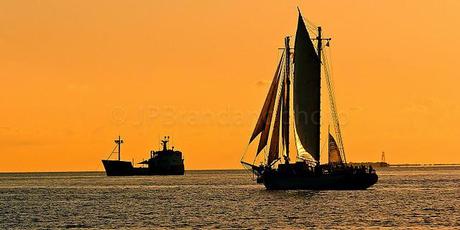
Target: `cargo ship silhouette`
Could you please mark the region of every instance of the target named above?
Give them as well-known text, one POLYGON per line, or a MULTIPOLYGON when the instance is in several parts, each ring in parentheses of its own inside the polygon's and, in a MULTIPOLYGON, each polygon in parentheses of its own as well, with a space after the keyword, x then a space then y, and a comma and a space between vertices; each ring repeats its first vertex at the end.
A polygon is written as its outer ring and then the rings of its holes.
POLYGON ((175 148, 168 149, 169 136, 165 137, 161 140, 162 146, 162 150, 158 151, 150 150, 150 159, 137 163, 140 164, 147 165, 147 167, 134 167, 132 162, 126 161, 121 161, 121 144, 123 144, 123 141, 120 136, 115 140, 116 146, 112 152, 118 154, 118 160, 102 160, 103 165, 105 169, 107 176, 124 176, 147 175, 184 175, 184 160, 182 156, 182 152, 173 149, 175 148))

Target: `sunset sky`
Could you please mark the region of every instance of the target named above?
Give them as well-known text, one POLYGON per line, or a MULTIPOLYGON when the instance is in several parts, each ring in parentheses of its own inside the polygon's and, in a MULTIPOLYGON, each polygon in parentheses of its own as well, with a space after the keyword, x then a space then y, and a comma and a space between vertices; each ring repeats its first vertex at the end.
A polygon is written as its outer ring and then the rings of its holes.
POLYGON ((317 1, 171 0, 129 1, 18 0, 0 2, 0 171, 52 171, 103 170, 100 160, 107 158, 114 146, 113 140, 120 134, 124 140, 122 159, 139 161, 147 157, 150 149, 158 149, 161 136, 170 135, 174 146, 184 152, 186 169, 216 169, 241 168, 240 161, 264 100, 280 54, 278 48, 283 46, 283 38, 296 32, 297 5, 308 20, 323 27, 325 35, 333 38, 330 49, 338 108, 343 120, 343 134, 348 161, 378 161, 383 150, 389 163, 459 163, 460 113, 459 100, 460 68, 460 0, 317 1))

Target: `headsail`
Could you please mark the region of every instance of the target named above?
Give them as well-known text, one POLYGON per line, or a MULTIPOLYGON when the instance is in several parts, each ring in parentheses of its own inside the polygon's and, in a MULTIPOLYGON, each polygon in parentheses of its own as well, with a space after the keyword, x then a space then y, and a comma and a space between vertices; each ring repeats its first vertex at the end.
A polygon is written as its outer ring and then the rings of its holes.
POLYGON ((271 85, 260 114, 254 130, 249 142, 252 142, 254 139, 256 137, 267 128, 267 121, 268 123, 268 129, 270 125, 270 121, 268 121, 269 117, 271 117, 270 113, 273 113, 273 109, 275 102, 276 95, 280 77, 281 71, 282 62, 283 58, 281 57, 271 85))
POLYGON ((301 15, 299 11, 298 25, 295 39, 294 58, 294 79, 293 84, 294 116, 296 132, 303 147, 316 161, 319 161, 320 141, 320 89, 321 85, 320 74, 320 61, 309 35, 301 15))
MULTIPOLYGON (((274 99, 270 102, 269 109, 269 110, 266 121, 265 126, 261 134, 259 142, 258 149, 256 154, 260 153, 263 148, 267 145, 268 138, 270 133, 270 128, 272 120, 274 113, 273 111, 275 103, 275 99, 274 99)), ((276 94, 275 95, 276 97, 276 94)))
POLYGON ((328 150, 329 164, 342 164, 343 162, 339 148, 333 136, 329 133, 328 136, 328 150))

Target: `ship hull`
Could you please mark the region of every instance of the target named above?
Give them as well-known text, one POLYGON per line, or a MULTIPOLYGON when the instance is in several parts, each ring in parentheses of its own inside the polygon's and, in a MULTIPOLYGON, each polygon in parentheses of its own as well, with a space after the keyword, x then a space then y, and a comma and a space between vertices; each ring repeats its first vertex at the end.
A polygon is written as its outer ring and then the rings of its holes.
POLYGON ((139 176, 146 175, 184 175, 184 165, 170 165, 161 167, 151 168, 145 168, 133 167, 131 162, 126 161, 108 160, 102 160, 103 165, 107 176, 134 176, 141 175, 139 176))
POLYGON ((268 173, 263 175, 261 182, 262 182, 268 190, 364 190, 375 184, 378 180, 377 174, 373 173, 351 174, 338 174, 334 175, 330 174, 314 175, 303 175, 286 177, 275 173, 268 173))

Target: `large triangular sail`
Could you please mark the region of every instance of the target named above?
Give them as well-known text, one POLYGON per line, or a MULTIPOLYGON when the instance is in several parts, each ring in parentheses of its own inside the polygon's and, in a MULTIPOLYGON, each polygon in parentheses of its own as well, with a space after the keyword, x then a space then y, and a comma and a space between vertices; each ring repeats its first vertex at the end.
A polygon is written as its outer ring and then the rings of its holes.
POLYGON ((299 12, 298 25, 295 39, 294 58, 294 69, 293 92, 294 115, 295 129, 300 143, 305 150, 319 163, 320 139, 320 89, 321 85, 320 68, 320 61, 309 35, 302 17, 299 12))

